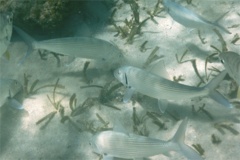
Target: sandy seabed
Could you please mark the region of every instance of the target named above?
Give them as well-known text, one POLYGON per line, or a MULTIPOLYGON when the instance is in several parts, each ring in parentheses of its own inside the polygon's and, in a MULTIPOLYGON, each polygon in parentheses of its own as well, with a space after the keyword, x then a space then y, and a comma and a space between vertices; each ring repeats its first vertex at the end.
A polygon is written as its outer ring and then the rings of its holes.
MULTIPOLYGON (((1 150, 0 159, 7 160, 30 160, 44 159, 48 160, 63 159, 98 160, 99 156, 93 153, 89 144, 89 141, 93 135, 90 131, 101 127, 112 128, 116 120, 120 122, 127 131, 132 133, 134 124, 132 117, 133 113, 133 107, 135 107, 138 117, 142 117, 148 112, 154 112, 160 114, 157 108, 157 101, 139 94, 134 96, 133 101, 125 104, 120 101, 125 88, 121 88, 116 92, 113 93, 117 96, 110 103, 122 110, 117 110, 113 108, 105 106, 97 99, 92 107, 87 108, 79 115, 70 118, 79 128, 75 127, 68 119, 63 123, 61 122, 62 116, 58 111, 48 124, 44 127, 47 119, 39 124, 35 123, 48 114, 56 110, 50 102, 47 96, 52 97, 53 87, 48 87, 40 90, 34 94, 25 98, 23 102, 24 110, 21 112, 10 109, 4 109, 1 114, 1 150), (101 121, 97 115, 100 115, 104 121, 109 122, 108 126, 101 121)), ((218 36, 212 31, 202 31, 201 35, 207 43, 203 44, 199 38, 197 30, 190 30, 173 21, 169 15, 163 13, 163 17, 154 17, 156 23, 149 19, 142 28, 142 35, 135 37, 132 44, 126 43, 126 39, 113 36, 117 33, 110 30, 111 26, 94 36, 114 43, 122 50, 124 54, 134 66, 142 66, 154 48, 158 46, 157 56, 164 57, 166 69, 171 79, 182 75, 184 80, 179 83, 195 86, 200 82, 190 62, 179 64, 176 59, 175 54, 179 57, 187 50, 189 50, 184 59, 195 59, 200 76, 205 74, 205 58, 216 51, 209 46, 213 45, 220 49, 221 47, 218 36), (139 48, 144 41, 148 41, 145 52, 141 52, 139 48)), ((165 127, 161 128, 153 123, 151 118, 146 118, 143 123, 137 127, 139 131, 143 129, 145 125, 149 137, 158 138, 164 140, 168 140, 175 132, 179 124, 178 120, 189 117, 189 121, 186 133, 185 143, 191 146, 193 144, 200 144, 205 151, 203 157, 208 160, 237 160, 240 156, 240 136, 236 133, 223 128, 224 134, 219 131, 215 126, 223 124, 231 127, 240 133, 240 121, 239 117, 240 111, 236 108, 228 110, 206 97, 202 99, 175 101, 171 101, 165 114, 159 116, 159 120, 165 124, 165 127), (197 111, 205 103, 205 110, 213 116, 211 117, 202 111, 196 113, 192 111, 192 104, 197 111), (213 144, 211 137, 213 135, 217 136, 222 141, 218 144, 213 144)), ((77 58, 70 63, 64 63, 65 57, 61 58, 62 66, 57 68, 57 62, 53 55, 48 55, 47 60, 41 60, 37 51, 34 51, 22 65, 18 66, 18 61, 23 57, 26 52, 27 48, 26 44, 19 38, 11 43, 8 49, 11 58, 7 61, 5 57, 1 57, 0 62, 1 77, 10 77, 24 83, 24 74, 28 76, 30 85, 38 78, 39 82, 36 88, 45 85, 54 85, 59 77, 59 83, 65 87, 64 89, 56 88, 56 101, 61 100, 61 104, 64 109, 64 115, 70 116, 71 112, 69 105, 70 98, 75 92, 78 105, 82 104, 87 98, 98 98, 102 90, 96 87, 86 88, 79 88, 87 85, 83 70, 86 61, 91 61, 87 73, 91 80, 91 85, 96 85, 103 86, 111 82, 116 85, 117 82, 104 64, 85 59, 77 58)), ((231 34, 222 34, 229 50, 239 52, 239 45, 230 43, 235 34, 239 34, 240 28, 240 19, 239 12, 240 4, 238 0, 232 0, 204 1, 196 0, 187 7, 192 9, 206 17, 210 20, 216 19, 225 12, 230 12, 219 22, 233 33, 231 34)), ((114 19, 118 20, 120 25, 125 18, 130 19, 132 13, 128 4, 122 4, 121 8, 116 13, 114 19)), ((142 0, 138 1, 140 8, 140 21, 147 17, 146 11, 141 8, 153 8, 157 1, 147 1, 142 0)), ((167 157, 163 155, 158 155, 148 158, 152 160, 162 159, 163 160, 172 159, 176 160, 185 159, 185 157, 178 153, 172 152, 171 157, 167 157)), ((230 80, 224 80, 220 85, 220 90, 227 94, 230 83, 230 80)), ((224 69, 221 63, 217 60, 208 64, 208 68, 214 66, 220 70, 224 69)))

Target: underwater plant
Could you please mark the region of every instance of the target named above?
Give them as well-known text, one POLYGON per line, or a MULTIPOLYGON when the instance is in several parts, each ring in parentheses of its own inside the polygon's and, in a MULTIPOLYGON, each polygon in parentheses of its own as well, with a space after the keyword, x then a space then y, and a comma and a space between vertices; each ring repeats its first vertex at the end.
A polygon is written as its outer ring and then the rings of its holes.
POLYGON ((24 74, 24 83, 23 87, 25 95, 25 97, 27 97, 31 96, 35 94, 40 90, 42 89, 51 87, 52 88, 54 87, 63 89, 65 88, 64 86, 59 84, 55 85, 56 84, 51 84, 43 85, 37 88, 36 87, 40 80, 36 79, 29 88, 29 84, 31 75, 24 74))
MULTIPOLYGON (((117 36, 121 36, 121 38, 126 39, 126 42, 130 44, 132 44, 134 39, 136 35, 140 35, 142 34, 141 29, 150 18, 153 22, 157 23, 155 19, 153 18, 156 16, 164 9, 160 8, 159 9, 160 0, 158 0, 157 4, 156 4, 154 9, 153 12, 149 11, 147 11, 148 17, 144 19, 141 22, 140 17, 139 6, 137 1, 135 0, 124 0, 124 3, 130 5, 131 10, 133 14, 130 20, 126 19, 124 21, 124 25, 120 26, 121 25, 117 25, 112 16, 111 24, 112 22, 112 24, 115 28, 117 32, 118 33, 114 35, 117 36)), ((116 11, 117 10, 114 10, 114 14, 116 11)))
POLYGON ((203 104, 202 106, 198 107, 198 110, 195 109, 195 105, 192 105, 192 113, 196 115, 197 114, 202 113, 206 115, 209 119, 213 121, 214 119, 214 118, 210 112, 205 109, 205 105, 207 104, 203 104))
POLYGON ((192 144, 193 147, 198 151, 201 156, 203 156, 205 151, 200 144, 192 144))
POLYGON ((136 108, 134 106, 133 109, 132 117, 133 123, 133 132, 136 134, 144 136, 148 136, 149 135, 149 131, 147 130, 146 121, 148 117, 147 118, 147 114, 143 114, 141 115, 137 114, 136 108))
POLYGON ((227 130, 233 134, 234 135, 239 135, 239 131, 237 131, 237 130, 233 128, 233 124, 232 123, 222 122, 218 122, 220 123, 216 123, 214 124, 214 128, 216 128, 220 133, 224 135, 225 134, 226 134, 225 130, 227 130))
POLYGON ((110 102, 117 98, 117 94, 113 92, 115 92, 118 89, 123 86, 121 83, 116 83, 118 84, 112 85, 112 81, 107 83, 103 86, 93 85, 84 86, 80 87, 83 88, 96 87, 101 89, 100 92, 99 96, 94 98, 90 98, 97 103, 99 103, 107 107, 109 107, 116 110, 122 110, 114 105, 110 102))
POLYGON ((217 136, 214 134, 213 135, 212 133, 211 138, 213 144, 217 144, 221 143, 221 139, 217 136))
POLYGON ((39 128, 41 129, 45 129, 46 127, 54 117, 56 113, 59 113, 62 118, 64 115, 64 108, 61 104, 62 99, 57 101, 56 100, 56 91, 57 87, 59 84, 59 80, 58 78, 54 86, 54 88, 52 94, 52 100, 48 94, 47 97, 50 102, 55 109, 55 111, 53 111, 48 114, 36 122, 36 125, 38 125, 43 122, 45 121, 45 123, 39 128))
POLYGON ((176 57, 177 62, 180 64, 188 62, 191 62, 193 68, 195 72, 195 73, 200 80, 200 81, 197 86, 198 88, 202 83, 205 84, 206 83, 204 79, 203 80, 203 76, 201 76, 198 70, 197 66, 196 59, 185 60, 183 61, 184 56, 188 53, 188 50, 186 50, 182 55, 180 59, 179 59, 177 54, 175 55, 176 57))

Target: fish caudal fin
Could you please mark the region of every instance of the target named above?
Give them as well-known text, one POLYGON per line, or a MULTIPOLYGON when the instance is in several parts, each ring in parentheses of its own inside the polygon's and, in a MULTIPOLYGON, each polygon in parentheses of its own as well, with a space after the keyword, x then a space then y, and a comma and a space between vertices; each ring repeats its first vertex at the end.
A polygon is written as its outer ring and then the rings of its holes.
POLYGON ((19 28, 15 26, 13 26, 14 30, 22 37, 27 44, 28 45, 28 49, 26 54, 19 62, 19 64, 25 63, 24 62, 26 59, 30 54, 31 53, 32 53, 34 49, 34 45, 33 44, 37 42, 29 35, 19 28))
POLYGON ((227 108, 233 108, 232 104, 229 102, 227 98, 226 98, 221 94, 217 91, 215 89, 224 78, 226 76, 227 72, 225 69, 224 71, 223 71, 213 79, 203 88, 207 89, 208 87, 209 91, 209 97, 213 98, 212 99, 220 104, 221 104, 227 108))
POLYGON ((22 58, 21 59, 18 64, 20 65, 24 63, 27 58, 30 54, 31 53, 32 53, 34 49, 33 49, 30 45, 24 57, 22 58))
POLYGON ((224 13, 222 16, 221 16, 215 21, 213 23, 211 23, 219 29, 226 33, 231 34, 231 32, 229 31, 221 25, 220 26, 219 21, 229 12, 224 13))
POLYGON ((217 91, 212 91, 209 95, 212 99, 221 104, 227 108, 233 108, 233 105, 221 94, 217 91))
POLYGON ((24 109, 23 105, 15 99, 13 98, 9 98, 7 102, 7 105, 15 109, 21 110, 24 109))
POLYGON ((193 149, 184 143, 185 137, 185 132, 187 128, 188 118, 186 117, 181 123, 179 127, 171 141, 176 147, 175 151, 182 153, 182 154, 190 160, 202 160, 203 158, 193 149))
POLYGON ((210 81, 205 87, 205 88, 209 88, 210 90, 214 90, 224 78, 226 76, 227 72, 225 69, 224 71, 223 71, 210 81))

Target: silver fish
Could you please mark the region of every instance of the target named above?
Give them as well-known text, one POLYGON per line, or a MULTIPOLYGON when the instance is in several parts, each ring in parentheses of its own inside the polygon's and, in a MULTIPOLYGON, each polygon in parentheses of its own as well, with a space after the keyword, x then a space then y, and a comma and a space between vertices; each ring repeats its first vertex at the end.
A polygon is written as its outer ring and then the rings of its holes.
POLYGON ((190 147, 184 143, 185 137, 185 133, 187 126, 188 120, 189 119, 185 118, 180 125, 178 129, 172 139, 167 141, 137 135, 133 134, 128 134, 120 132, 112 131, 104 131, 99 133, 93 137, 90 143, 94 151, 94 152, 98 153, 102 155, 104 160, 111 160, 115 157, 122 158, 130 158, 132 159, 148 157, 160 154, 168 155, 170 151, 174 151, 179 152, 189 159, 194 160, 202 160, 203 158, 195 151, 190 147))
POLYGON ((0 93, 1 91, 0 98, 0 107, 1 107, 6 104, 11 106, 11 107, 19 109, 23 109, 22 104, 19 102, 18 101, 15 96, 16 96, 22 92, 23 92, 23 88, 22 86, 17 80, 11 79, 0 78, 0 93))
POLYGON ((230 102, 217 91, 215 89, 223 78, 224 78, 227 72, 224 71, 214 78, 210 83, 203 87, 197 87, 189 86, 177 83, 164 78, 160 76, 139 68, 131 66, 124 66, 115 70, 114 75, 121 83, 127 87, 127 90, 122 101, 126 102, 130 99, 135 90, 145 95, 149 96, 153 98, 161 99, 160 103, 159 108, 163 113, 167 106, 165 100, 173 100, 192 99, 190 98, 209 96, 216 101, 224 106, 228 108, 233 108, 230 102))
POLYGON ((76 57, 92 59, 102 61, 111 65, 115 65, 119 63, 121 63, 125 60, 121 50, 114 45, 106 41, 99 39, 95 38, 83 37, 74 37, 62 38, 39 41, 36 41, 31 37, 19 28, 15 26, 14 27, 14 28, 22 38, 26 41, 29 46, 29 49, 27 55, 29 55, 32 50, 37 49, 42 49, 69 56, 76 57))
POLYGON ((239 86, 240 86, 240 55, 234 52, 228 51, 226 52, 222 52, 219 56, 226 70, 230 76, 231 77, 236 81, 239 86))
POLYGON ((12 14, 10 13, 1 13, 0 16, 0 56, 2 56, 6 51, 10 43, 10 41, 12 33, 12 14))
POLYGON ((199 15, 188 9, 171 0, 163 0, 163 4, 170 16, 177 22, 181 24, 186 27, 191 28, 199 28, 197 29, 205 28, 209 28, 211 29, 216 28, 226 33, 231 34, 231 32, 226 29, 217 22, 226 14, 226 13, 214 22, 211 22, 205 19, 199 15))

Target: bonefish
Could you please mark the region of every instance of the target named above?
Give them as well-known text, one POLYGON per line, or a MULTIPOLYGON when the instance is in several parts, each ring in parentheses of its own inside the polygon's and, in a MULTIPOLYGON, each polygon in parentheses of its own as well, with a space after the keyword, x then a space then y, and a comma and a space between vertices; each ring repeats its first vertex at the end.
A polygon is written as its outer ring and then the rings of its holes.
POLYGON ((180 125, 178 129, 172 139, 167 141, 136 135, 113 131, 104 131, 97 134, 92 138, 90 143, 94 151, 94 152, 98 153, 102 155, 104 160, 111 160, 115 157, 121 158, 134 159, 148 157, 160 154, 167 154, 171 151, 175 151, 181 153, 189 159, 194 160, 202 160, 203 158, 195 151, 190 147, 184 143, 185 136, 185 132, 187 127, 188 120, 189 119, 185 118, 180 125))
POLYGON ((214 22, 211 22, 205 19, 199 15, 188 9, 175 2, 171 0, 163 0, 163 4, 170 16, 177 22, 181 24, 186 27, 191 28, 199 28, 197 29, 206 28, 216 28, 226 33, 231 34, 231 32, 226 29, 217 22, 225 15, 225 14, 218 19, 214 22))
POLYGON ((14 28, 21 37, 25 40, 29 47, 27 54, 25 57, 29 55, 33 50, 38 49, 42 49, 53 52, 73 57, 78 57, 83 58, 92 59, 105 62, 106 63, 113 65, 115 65, 119 63, 123 63, 125 59, 120 49, 118 48, 114 45, 107 41, 95 38, 85 37, 74 37, 60 38, 47 40, 39 41, 34 40, 32 37, 19 28, 15 26, 14 27, 14 28))
MULTIPOLYGON (((210 83, 203 87, 199 87, 189 86, 177 83, 164 78, 160 76, 139 68, 131 66, 124 66, 115 70, 114 75, 124 86, 126 86, 127 90, 123 98, 123 102, 127 102, 131 97, 135 90, 136 91, 148 96, 159 99, 160 101, 169 100, 173 100, 192 99, 190 98, 209 96, 217 102, 228 108, 232 108, 231 103, 223 96, 217 91, 215 89, 221 81, 225 76, 227 72, 225 71, 222 72, 210 82, 210 83)), ((164 112, 167 106, 166 103, 160 103, 163 104, 159 106, 161 111, 164 112)))

